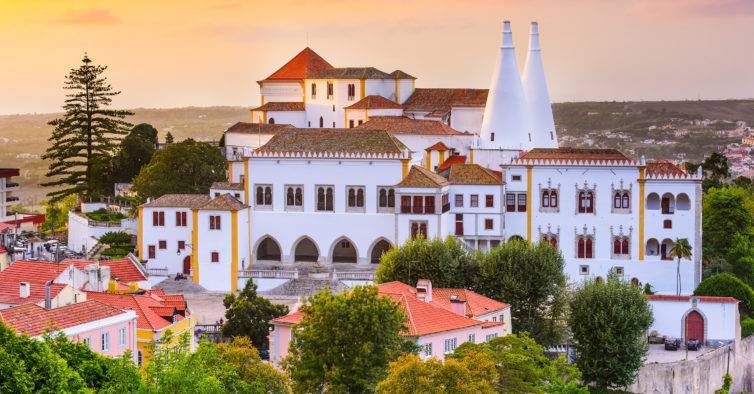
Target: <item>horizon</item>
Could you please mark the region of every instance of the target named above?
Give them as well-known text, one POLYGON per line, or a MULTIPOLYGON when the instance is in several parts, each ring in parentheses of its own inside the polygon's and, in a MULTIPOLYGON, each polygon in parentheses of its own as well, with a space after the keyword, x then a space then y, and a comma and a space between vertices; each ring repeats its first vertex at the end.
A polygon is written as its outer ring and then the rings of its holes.
POLYGON ((334 1, 314 4, 285 1, 268 4, 251 4, 229 1, 208 5, 199 1, 150 3, 117 1, 104 4, 88 1, 79 2, 13 3, 0 5, 0 44, 15 54, 0 64, 0 84, 8 94, 0 96, 0 115, 59 113, 64 99, 63 81, 68 69, 78 67, 85 51, 95 63, 109 66, 105 75, 116 90, 124 92, 113 101, 114 107, 160 109, 219 106, 252 107, 261 102, 256 82, 275 71, 307 45, 335 66, 372 66, 386 70, 401 69, 417 77, 417 87, 429 88, 442 87, 488 88, 503 20, 511 20, 519 68, 523 66, 527 48, 529 21, 538 20, 550 94, 553 102, 745 100, 754 97, 754 76, 749 65, 754 63, 754 53, 739 50, 754 33, 754 3, 743 0, 664 0, 660 1, 640 0, 606 4, 596 0, 584 0, 566 5, 558 1, 445 3, 426 8, 425 0, 402 1, 398 17, 394 8, 334 1))

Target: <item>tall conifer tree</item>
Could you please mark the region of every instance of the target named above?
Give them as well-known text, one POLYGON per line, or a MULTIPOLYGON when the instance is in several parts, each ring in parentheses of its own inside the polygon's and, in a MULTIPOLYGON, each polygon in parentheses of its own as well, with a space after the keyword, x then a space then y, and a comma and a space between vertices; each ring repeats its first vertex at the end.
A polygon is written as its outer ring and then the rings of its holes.
POLYGON ((48 123, 55 128, 50 138, 51 145, 42 157, 51 162, 46 176, 52 179, 40 185, 45 186, 62 187, 47 194, 54 202, 70 194, 90 194, 93 189, 92 166, 97 160, 109 157, 118 146, 123 135, 127 134, 131 124, 122 119, 133 114, 128 111, 109 109, 113 96, 119 95, 120 91, 114 91, 103 74, 107 67, 93 64, 85 53, 82 65, 75 69, 71 69, 65 80, 64 89, 69 90, 63 108, 66 114, 48 123))

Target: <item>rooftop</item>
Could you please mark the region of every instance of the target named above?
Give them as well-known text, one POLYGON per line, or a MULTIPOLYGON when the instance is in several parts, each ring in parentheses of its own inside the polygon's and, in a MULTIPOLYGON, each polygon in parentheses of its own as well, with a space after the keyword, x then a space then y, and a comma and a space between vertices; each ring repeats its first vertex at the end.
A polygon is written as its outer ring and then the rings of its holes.
POLYGON ((503 185, 502 173, 490 170, 477 164, 453 164, 443 170, 440 174, 446 178, 450 184, 465 185, 503 185))
POLYGON ((240 183, 220 182, 215 182, 211 185, 210 189, 229 190, 244 190, 244 184, 239 182, 240 183))
POLYGON ((442 122, 434 120, 423 120, 412 119, 405 116, 370 116, 368 121, 357 128, 370 128, 383 129, 393 134, 431 135, 462 135, 471 136, 471 134, 461 132, 452 128, 446 124, 442 122))
POLYGON ((382 154, 397 155, 402 154, 406 147, 394 137, 384 130, 361 128, 348 129, 326 128, 293 128, 284 131, 274 136, 264 145, 256 150, 257 153, 330 154, 382 154))
POLYGON ((346 109, 402 109, 401 105, 397 103, 379 95, 370 95, 363 98, 350 106, 346 107, 346 109))
MULTIPOLYGON (((120 309, 127 309, 134 310, 137 315, 137 327, 141 329, 158 330, 163 329, 173 324, 172 316, 165 316, 166 307, 172 307, 176 310, 178 321, 188 316, 188 312, 177 307, 175 301, 169 302, 164 299, 165 295, 158 292, 147 292, 143 294, 117 294, 94 292, 87 292, 87 298, 90 300, 96 300, 120 309), (184 312, 186 316, 179 314, 184 312)), ((184 298, 179 295, 172 295, 176 297, 184 298)))
MULTIPOLYGON (((46 282, 56 279, 70 264, 55 263, 38 261, 18 260, 9 267, 0 272, 0 304, 8 304, 15 305, 29 303, 38 303, 45 300, 45 286, 46 282), (26 282, 30 284, 29 292, 30 296, 23 298, 20 297, 20 282, 26 282)), ((66 285, 53 283, 51 286, 51 296, 54 298, 66 285)))
POLYGON ((392 75, 372 67, 345 67, 341 68, 320 68, 310 73, 306 78, 315 79, 395 79, 392 75))
POLYGON ((413 79, 413 80, 417 79, 417 78, 401 70, 396 70, 391 73, 390 72, 390 76, 396 79, 413 79))
POLYGON ((252 111, 305 111, 305 102, 278 102, 272 101, 266 103, 261 106, 252 109, 252 111))
POLYGON ((247 206, 230 194, 226 193, 221 195, 210 200, 204 204, 198 207, 198 209, 203 210, 214 210, 235 211, 242 210, 247 206))
POLYGON ((543 159, 556 160, 632 160, 616 149, 597 149, 581 148, 561 147, 559 148, 535 148, 521 155, 519 159, 532 159, 541 160, 543 159))
POLYGON ((464 155, 452 155, 449 157, 438 166, 437 165, 437 170, 438 172, 448 168, 456 164, 465 164, 466 162, 466 156, 464 155))
POLYGON ((265 123, 260 125, 259 123, 254 123, 238 122, 227 129, 226 133, 258 134, 275 134, 285 129, 294 127, 292 125, 284 124, 269 124, 265 123))
POLYGON ((486 104, 488 89, 442 88, 417 88, 409 98, 404 102, 403 107, 406 111, 428 112, 433 116, 441 116, 450 111, 452 107, 484 107, 486 104))
POLYGON ((278 81, 301 80, 307 78, 313 73, 322 70, 334 68, 329 63, 309 47, 306 47, 284 65, 269 76, 263 81, 278 81))
POLYGON ((101 266, 105 266, 110 268, 110 275, 112 279, 121 282, 136 282, 148 280, 135 264, 141 264, 126 257, 121 259, 94 261, 90 260, 65 259, 60 264, 67 265, 73 264, 77 269, 82 270, 87 266, 93 264, 98 264, 101 266))
POLYGON ((0 319, 17 332, 32 336, 38 336, 48 331, 61 330, 119 315, 124 314, 124 310, 106 304, 95 300, 89 300, 48 310, 35 304, 26 304, 6 309, 0 310, 0 319))
POLYGON ((739 301, 732 297, 704 296, 678 295, 645 295, 646 299, 649 301, 664 301, 687 302, 694 298, 695 298, 701 302, 714 303, 738 303, 739 301))
POLYGON ((210 196, 203 194, 166 194, 150 202, 141 205, 141 207, 146 207, 151 208, 160 207, 171 208, 169 207, 190 208, 197 208, 205 204, 210 200, 210 196))
POLYGON ((6 178, 8 177, 19 176, 20 172, 18 168, 0 168, 0 178, 6 178))
POLYGON ((647 176, 671 176, 678 175, 682 176, 687 175, 687 172, 675 165, 668 161, 662 160, 663 161, 647 162, 646 168, 647 176))
POLYGON ((451 298, 466 301, 466 316, 475 318, 491 312, 499 311, 510 307, 511 305, 494 300, 470 290, 465 289, 443 288, 433 289, 433 303, 437 303, 446 309, 450 310, 451 306, 451 298))
POLYGON ((436 188, 448 185, 448 181, 443 177, 421 166, 414 165, 411 168, 407 176, 394 187, 426 188, 436 188))
POLYGON ((446 151, 450 150, 443 142, 439 141, 438 142, 431 146, 425 149, 428 151, 446 151))

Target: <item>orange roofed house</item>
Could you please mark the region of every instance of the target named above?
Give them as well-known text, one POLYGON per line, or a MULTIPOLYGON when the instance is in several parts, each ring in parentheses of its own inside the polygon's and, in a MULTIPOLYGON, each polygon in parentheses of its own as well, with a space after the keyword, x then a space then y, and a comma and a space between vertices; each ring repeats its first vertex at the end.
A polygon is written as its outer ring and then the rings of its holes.
MULTIPOLYGON (((420 356, 425 359, 429 358, 444 359, 445 354, 453 352, 459 345, 465 342, 482 343, 496 337, 512 333, 510 305, 496 301, 469 290, 441 288, 433 290, 431 281, 421 279, 415 287, 397 281, 377 285, 379 294, 390 298, 401 306, 407 316, 405 336, 413 339, 421 347, 420 356)), ((276 367, 283 358, 287 356, 295 326, 302 321, 304 314, 299 310, 285 316, 272 320, 273 330, 270 335, 270 358, 276 367)))

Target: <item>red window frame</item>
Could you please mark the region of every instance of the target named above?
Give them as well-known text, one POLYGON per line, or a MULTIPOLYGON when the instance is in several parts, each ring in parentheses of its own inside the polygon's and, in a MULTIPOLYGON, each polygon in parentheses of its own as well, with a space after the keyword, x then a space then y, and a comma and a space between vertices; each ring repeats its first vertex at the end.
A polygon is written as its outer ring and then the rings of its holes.
POLYGON ((424 201, 424 213, 427 214, 434 214, 435 212, 435 197, 433 196, 425 196, 424 201))
POLYGON ((209 218, 209 229, 212 230, 220 230, 221 228, 221 216, 219 215, 210 215, 209 218))
POLYGON ((177 243, 178 250, 184 250, 186 246, 185 241, 179 240, 177 243))
POLYGON ((488 208, 493 208, 494 206, 494 195, 493 195, 487 194, 489 195, 485 195, 485 206, 488 208))
POLYGON ((165 220, 165 216, 163 211, 154 211, 153 214, 153 226, 164 226, 165 220))
POLYGON ((412 201, 412 213, 417 214, 422 214, 424 210, 423 206, 424 200, 423 196, 413 196, 412 201))
POLYGON ((526 212, 527 208, 527 197, 526 193, 518 193, 517 198, 517 211, 520 212, 526 212))
POLYGON ((401 213, 411 213, 412 209, 411 202, 411 196, 401 196, 401 213))
POLYGON ((516 208, 516 197, 515 193, 506 193, 506 211, 511 212, 515 212, 516 208))
POLYGON ((167 244, 166 240, 159 240, 158 243, 158 248, 162 250, 167 249, 167 244))
POLYGON ((488 219, 490 218, 486 219, 485 220, 484 222, 485 230, 493 230, 494 226, 494 222, 493 219, 488 219))
POLYGON ((216 263, 220 262, 219 261, 219 252, 211 252, 211 262, 216 263))
POLYGON ((154 245, 149 245, 148 248, 148 257, 149 259, 153 259, 156 258, 156 246, 154 245))

